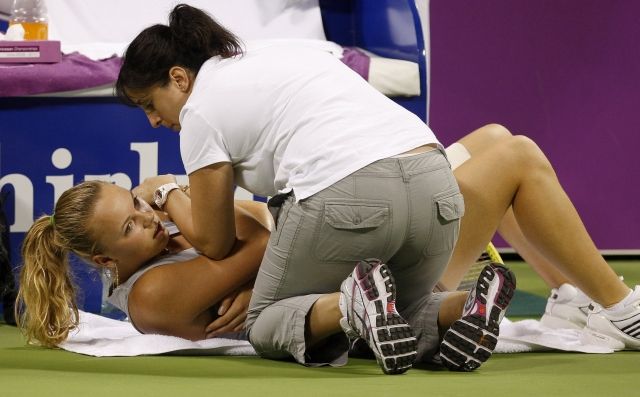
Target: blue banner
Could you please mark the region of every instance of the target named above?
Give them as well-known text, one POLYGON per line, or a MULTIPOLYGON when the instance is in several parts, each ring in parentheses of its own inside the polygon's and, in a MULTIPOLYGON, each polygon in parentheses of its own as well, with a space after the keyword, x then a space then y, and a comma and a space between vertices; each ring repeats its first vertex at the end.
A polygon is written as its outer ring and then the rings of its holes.
MULTIPOLYGON (((0 98, 0 187, 7 198, 4 208, 10 226, 12 263, 17 267, 21 263, 20 246, 25 233, 35 218, 52 212, 55 203, 63 191, 84 180, 98 179, 111 181, 128 189, 136 185, 146 177, 167 173, 176 174, 183 183, 187 181, 180 157, 178 134, 165 128, 153 129, 140 109, 131 108, 119 103, 113 98, 0 98)), ((72 261, 81 291, 78 302, 85 311, 100 312, 102 286, 99 273, 86 264, 72 261)))

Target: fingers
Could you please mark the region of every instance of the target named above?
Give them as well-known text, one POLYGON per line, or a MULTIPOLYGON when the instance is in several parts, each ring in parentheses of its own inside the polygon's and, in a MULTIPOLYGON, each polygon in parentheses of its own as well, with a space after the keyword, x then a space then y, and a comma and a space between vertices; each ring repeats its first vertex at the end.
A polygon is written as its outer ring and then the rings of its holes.
POLYGON ((238 294, 235 292, 229 295, 223 299, 220 303, 217 314, 220 316, 222 316, 225 314, 229 307, 231 307, 236 298, 238 294))
POLYGON ((155 188, 152 189, 149 185, 143 183, 143 184, 139 185, 132 189, 132 194, 137 197, 140 198, 146 202, 152 204, 154 203, 153 198, 153 194, 155 190, 155 188))
POLYGON ((240 331, 244 329, 244 324, 247 317, 247 312, 252 292, 251 288, 244 288, 236 291, 230 294, 221 301, 219 306, 218 313, 220 317, 211 322, 205 329, 207 338, 215 337, 225 333, 240 331))
POLYGON ((215 328, 212 332, 207 332, 206 337, 209 338, 213 338, 227 333, 236 332, 242 331, 244 329, 244 325, 246 318, 246 314, 243 314, 234 318, 228 323, 224 325, 219 328, 215 328))
POLYGON ((218 331, 229 324, 235 318, 234 314, 234 310, 228 310, 224 315, 220 316, 210 323, 205 329, 206 332, 209 333, 218 331))
POLYGON ((246 308, 236 305, 232 305, 224 315, 218 318, 206 327, 207 338, 215 337, 225 333, 233 332, 244 328, 244 323, 247 317, 246 308))

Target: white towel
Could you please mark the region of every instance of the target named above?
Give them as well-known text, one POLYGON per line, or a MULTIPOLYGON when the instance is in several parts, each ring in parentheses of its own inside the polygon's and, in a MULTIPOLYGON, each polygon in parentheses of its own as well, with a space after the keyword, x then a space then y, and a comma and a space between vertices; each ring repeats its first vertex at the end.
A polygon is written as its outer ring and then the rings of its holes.
MULTIPOLYGON (((80 311, 80 326, 70 334, 67 340, 59 345, 62 349, 82 354, 100 357, 105 356, 130 356, 163 354, 192 355, 242 355, 253 356, 257 354, 247 340, 220 338, 207 339, 196 342, 177 337, 161 335, 141 334, 128 322, 115 320, 94 314, 80 311)), ((613 351, 605 347, 580 343, 580 331, 568 329, 555 330, 542 326, 538 320, 524 320, 513 323, 506 318, 501 323, 499 340, 494 353, 513 353, 554 350, 590 353, 612 353, 613 351)))
POLYGON ((257 355, 247 340, 241 340, 222 338, 215 338, 198 341, 192 341, 177 337, 171 336, 147 334, 140 334, 129 322, 115 320, 94 314, 80 311, 79 327, 70 334, 66 341, 60 344, 60 348, 77 353, 94 356, 124 356, 153 355, 169 353, 184 355, 257 355))
POLYGON ((505 318, 500 325, 500 334, 495 353, 512 353, 555 350, 572 352, 593 353, 613 353, 612 349, 602 346, 586 344, 581 341, 581 337, 582 331, 573 329, 553 329, 543 326, 538 320, 525 320, 512 322, 505 318))

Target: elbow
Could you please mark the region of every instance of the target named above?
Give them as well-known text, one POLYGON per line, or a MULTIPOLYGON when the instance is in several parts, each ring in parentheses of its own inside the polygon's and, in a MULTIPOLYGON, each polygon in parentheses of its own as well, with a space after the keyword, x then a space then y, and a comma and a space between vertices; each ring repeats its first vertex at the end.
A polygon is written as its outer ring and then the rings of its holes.
POLYGON ((213 260, 217 261, 222 260, 227 256, 227 252, 220 251, 220 250, 209 249, 205 249, 201 251, 202 254, 213 260))
POLYGON ((199 250, 202 254, 214 260, 221 260, 225 258, 230 254, 235 243, 235 237, 231 241, 225 244, 221 244, 220 242, 215 243, 211 242, 204 242, 200 245, 199 250))
POLYGON ((209 258, 215 260, 222 260, 231 256, 233 256, 241 252, 249 253, 257 259, 258 265, 261 261, 270 237, 270 233, 267 229, 261 228, 260 229, 254 230, 250 236, 246 237, 233 238, 226 247, 222 247, 219 245, 203 245, 203 249, 199 251, 209 258))
POLYGON ((190 241, 195 249, 204 256, 214 260, 220 260, 224 259, 230 255, 236 243, 236 235, 235 226, 228 229, 222 229, 221 231, 213 230, 195 230, 193 241, 190 241))

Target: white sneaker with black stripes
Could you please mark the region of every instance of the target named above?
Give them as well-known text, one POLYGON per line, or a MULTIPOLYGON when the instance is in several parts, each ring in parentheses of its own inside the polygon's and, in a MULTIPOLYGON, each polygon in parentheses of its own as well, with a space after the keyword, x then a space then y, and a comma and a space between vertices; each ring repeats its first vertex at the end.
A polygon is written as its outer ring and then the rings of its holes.
POLYGON ((396 290, 394 280, 387 266, 377 259, 367 259, 357 263, 355 270, 342 282, 339 304, 343 317, 340 321, 341 326, 350 339, 355 340, 361 338, 365 340, 373 352, 383 372, 387 374, 401 374, 410 369, 417 355, 417 341, 411 328, 395 309, 396 290))
POLYGON ((591 309, 587 317, 587 324, 583 331, 581 339, 583 343, 604 345, 616 351, 623 350, 640 350, 640 286, 636 286, 629 296, 624 299, 622 305, 616 305, 612 308, 607 309, 597 305, 592 305, 591 309))
POLYGON ((545 311, 540 320, 541 324, 549 328, 556 329, 574 329, 581 330, 586 325, 587 317, 592 300, 579 289, 570 284, 566 283, 557 288, 553 288, 546 304, 545 311))
POLYGON ((470 292, 465 304, 461 318, 452 324, 445 334, 440 346, 440 357, 443 365, 452 370, 459 371, 471 371, 476 369, 490 357, 497 344, 499 332, 499 325, 515 292, 515 275, 507 268, 497 263, 493 263, 483 267, 475 286, 470 292))

